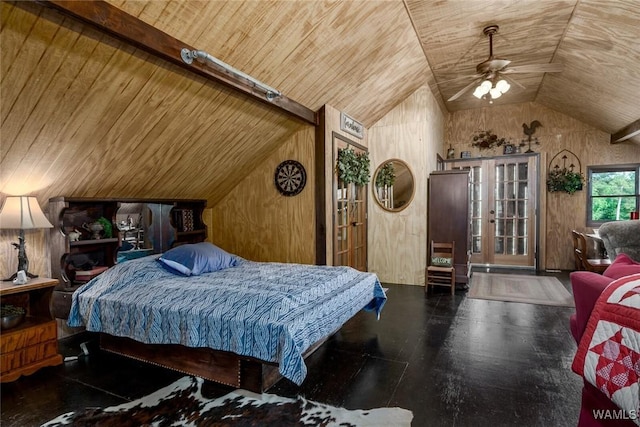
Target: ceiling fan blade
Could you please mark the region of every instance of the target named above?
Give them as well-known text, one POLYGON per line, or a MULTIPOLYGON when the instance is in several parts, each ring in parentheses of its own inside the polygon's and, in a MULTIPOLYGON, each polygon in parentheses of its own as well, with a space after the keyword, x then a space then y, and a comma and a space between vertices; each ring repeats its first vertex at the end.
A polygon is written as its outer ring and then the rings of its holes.
POLYGON ((437 84, 440 85, 446 83, 448 83, 463 80, 467 80, 472 78, 476 79, 484 76, 480 74, 475 74, 473 75, 467 75, 451 79, 441 81, 437 81, 437 84))
POLYGON ((483 79, 481 78, 477 78, 458 92, 449 98, 447 101, 448 102, 454 101, 460 97, 477 83, 483 79))
POLYGON ((548 73, 559 72, 563 71, 564 66, 560 63, 549 63, 547 64, 534 64, 517 66, 509 67, 502 71, 502 73, 514 74, 518 73, 548 73))
POLYGON ((518 82, 514 79, 506 76, 502 76, 502 78, 503 78, 509 82, 514 84, 522 89, 526 89, 526 87, 520 83, 518 82))
POLYGON ((481 63, 476 66, 476 71, 481 74, 491 73, 500 71, 507 68, 505 68, 512 62, 509 60, 498 58, 490 58, 485 61, 481 63))

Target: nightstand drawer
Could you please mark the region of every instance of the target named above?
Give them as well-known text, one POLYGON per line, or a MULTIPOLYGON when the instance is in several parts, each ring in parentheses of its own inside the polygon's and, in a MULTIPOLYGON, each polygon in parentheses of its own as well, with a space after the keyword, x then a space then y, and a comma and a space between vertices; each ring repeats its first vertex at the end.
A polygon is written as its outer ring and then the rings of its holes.
POLYGON ((0 360, 0 370, 2 374, 6 373, 13 370, 25 367, 43 360, 56 356, 58 352, 57 340, 54 340, 27 347, 16 351, 3 354, 0 360))
POLYGON ((0 337, 0 354, 4 355, 11 352, 18 351, 22 349, 52 340, 57 341, 57 327, 55 321, 49 321, 49 322, 36 325, 29 328, 19 328, 14 331, 10 331, 3 333, 0 337))

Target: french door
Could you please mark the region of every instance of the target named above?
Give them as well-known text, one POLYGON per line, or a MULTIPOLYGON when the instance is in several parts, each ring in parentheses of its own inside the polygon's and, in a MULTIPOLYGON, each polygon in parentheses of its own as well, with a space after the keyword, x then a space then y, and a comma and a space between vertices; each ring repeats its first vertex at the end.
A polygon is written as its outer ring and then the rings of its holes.
MULTIPOLYGON (((367 271, 367 186, 358 186, 353 183, 347 184, 335 174, 334 179, 334 256, 333 265, 339 265, 350 266, 361 271, 367 271)), ((366 148, 339 135, 334 133, 333 143, 334 151, 334 165, 337 158, 338 149, 347 148, 353 149, 356 153, 365 152, 366 148)))
POLYGON ((471 177, 471 264, 482 264, 527 267, 536 267, 537 220, 536 216, 538 200, 537 190, 538 170, 538 155, 517 155, 465 161, 458 161, 450 163, 451 168, 470 170, 471 177))

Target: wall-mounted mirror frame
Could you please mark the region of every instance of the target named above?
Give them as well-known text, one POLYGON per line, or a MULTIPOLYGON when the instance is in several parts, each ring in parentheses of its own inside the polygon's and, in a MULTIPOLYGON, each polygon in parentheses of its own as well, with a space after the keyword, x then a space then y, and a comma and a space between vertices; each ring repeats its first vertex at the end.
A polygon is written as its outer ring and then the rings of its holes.
POLYGON ((400 159, 394 158, 383 161, 378 167, 373 176, 371 186, 374 198, 380 207, 385 210, 391 212, 399 212, 407 208, 410 204, 415 194, 415 177, 411 169, 406 162, 400 159), (392 176, 392 185, 388 185, 390 173, 392 176))

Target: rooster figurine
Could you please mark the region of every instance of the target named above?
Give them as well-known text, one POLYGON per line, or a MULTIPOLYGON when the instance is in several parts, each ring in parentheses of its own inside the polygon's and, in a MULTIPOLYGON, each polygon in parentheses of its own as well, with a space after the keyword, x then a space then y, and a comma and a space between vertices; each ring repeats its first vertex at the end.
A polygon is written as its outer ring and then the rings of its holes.
MULTIPOLYGON (((528 136, 528 141, 529 147, 526 153, 532 153, 533 151, 531 149, 532 135, 534 134, 537 127, 542 127, 541 123, 539 121, 535 120, 534 120, 527 127, 527 123, 523 123, 523 128, 524 134, 528 136)), ((538 143, 536 138, 535 142, 538 143)), ((525 144, 520 144, 523 145, 525 144)))

